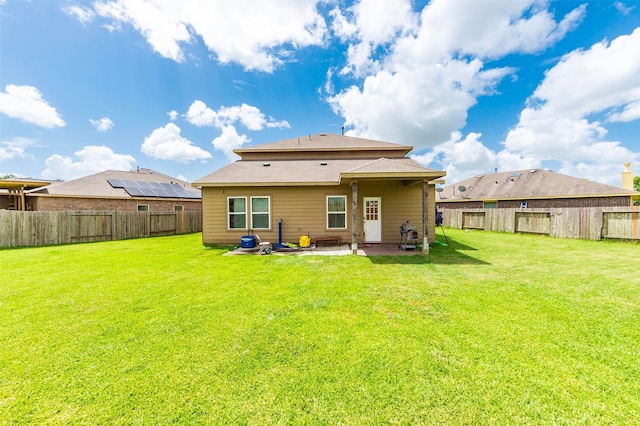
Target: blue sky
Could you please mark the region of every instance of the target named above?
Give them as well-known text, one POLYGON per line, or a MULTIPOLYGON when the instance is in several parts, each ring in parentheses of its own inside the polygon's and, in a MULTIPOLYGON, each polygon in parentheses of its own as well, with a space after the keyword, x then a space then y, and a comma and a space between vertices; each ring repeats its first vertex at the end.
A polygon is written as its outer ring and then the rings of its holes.
POLYGON ((144 166, 191 182, 236 159, 233 149, 323 132, 340 133, 342 125, 348 135, 413 145, 412 156, 424 166, 447 171, 448 184, 480 173, 544 167, 565 174, 619 186, 624 162, 631 162, 635 174, 640 174, 640 3, 636 1, 576 2, 572 1, 460 0, 407 1, 403 0, 313 1, 100 0, 92 1, 0 0, 0 175, 69 180, 108 169, 128 170, 144 166))

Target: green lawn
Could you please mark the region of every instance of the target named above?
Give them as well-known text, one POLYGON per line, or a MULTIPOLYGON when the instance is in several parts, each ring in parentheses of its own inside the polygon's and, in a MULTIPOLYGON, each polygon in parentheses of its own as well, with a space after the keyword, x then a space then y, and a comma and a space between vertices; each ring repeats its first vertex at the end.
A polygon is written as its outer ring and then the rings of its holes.
POLYGON ((202 247, 199 234, 193 235, 0 251, 0 424, 183 424, 631 424, 640 418, 640 244, 565 240, 542 237, 446 229, 450 246, 433 246, 428 257, 223 256, 224 249, 202 247))

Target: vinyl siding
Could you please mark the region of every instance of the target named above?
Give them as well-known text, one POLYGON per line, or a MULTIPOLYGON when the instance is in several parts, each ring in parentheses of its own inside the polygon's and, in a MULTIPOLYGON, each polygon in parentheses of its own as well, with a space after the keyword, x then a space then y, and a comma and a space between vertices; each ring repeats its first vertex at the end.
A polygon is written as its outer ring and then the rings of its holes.
POLYGON ((302 151, 268 152, 246 152, 242 153, 242 160, 260 161, 265 160, 305 160, 354 159, 402 158, 405 158, 405 150, 365 150, 363 151, 314 151, 308 152, 302 151))
MULTIPOLYGON (((308 235, 312 238, 324 236, 339 236, 343 242, 351 242, 351 186, 321 186, 319 187, 250 187, 203 188, 203 243, 208 244, 239 244, 242 236, 249 234, 249 230, 228 230, 227 219, 227 197, 234 197, 271 196, 271 229, 255 231, 263 241, 278 242, 278 219, 283 218, 283 242, 298 242, 301 235, 308 235), (343 195, 347 197, 347 230, 328 230, 326 223, 326 197, 331 195, 343 195)), ((363 214, 363 197, 382 197, 382 243, 398 243, 400 239, 399 226, 408 220, 422 232, 422 185, 404 186, 401 181, 373 182, 360 181, 358 185, 358 241, 363 242, 362 218, 363 214)), ((430 185, 429 204, 429 241, 433 243, 435 210, 433 185, 430 185)), ((250 221, 248 212, 248 226, 250 221)))

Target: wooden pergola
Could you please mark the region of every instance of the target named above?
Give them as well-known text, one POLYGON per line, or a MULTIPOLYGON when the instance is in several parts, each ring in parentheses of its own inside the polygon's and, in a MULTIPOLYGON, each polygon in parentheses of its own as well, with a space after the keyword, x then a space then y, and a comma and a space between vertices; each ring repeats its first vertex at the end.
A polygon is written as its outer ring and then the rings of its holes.
POLYGON ((12 178, 10 179, 0 179, 0 190, 4 190, 8 192, 0 192, 0 196, 4 196, 8 197, 8 210, 25 211, 26 207, 25 191, 42 187, 47 186, 51 183, 50 181, 36 180, 30 179, 12 178))

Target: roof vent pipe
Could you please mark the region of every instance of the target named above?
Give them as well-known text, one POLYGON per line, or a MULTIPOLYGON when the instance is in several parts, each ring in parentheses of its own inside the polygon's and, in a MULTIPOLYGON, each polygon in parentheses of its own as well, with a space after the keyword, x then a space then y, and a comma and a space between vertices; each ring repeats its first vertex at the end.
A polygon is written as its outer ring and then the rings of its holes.
POLYGON ((341 132, 344 137, 344 131, 345 127, 343 125, 341 128, 341 132))

